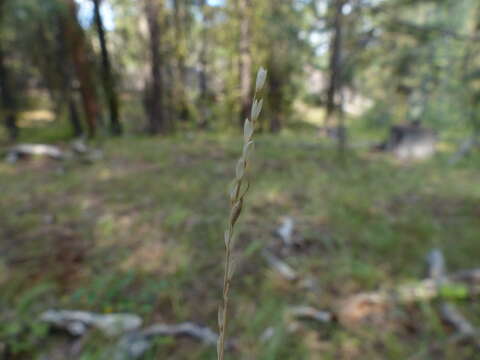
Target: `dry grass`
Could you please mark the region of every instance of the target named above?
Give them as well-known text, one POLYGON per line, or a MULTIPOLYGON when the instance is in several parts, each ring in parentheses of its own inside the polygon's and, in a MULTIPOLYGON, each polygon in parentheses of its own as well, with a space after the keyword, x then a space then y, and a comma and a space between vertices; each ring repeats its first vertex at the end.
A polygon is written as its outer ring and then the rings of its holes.
POLYGON ((218 341, 217 350, 218 360, 224 360, 225 344, 228 320, 228 308, 230 287, 235 268, 235 259, 232 258, 234 229, 244 206, 244 200, 249 188, 249 182, 246 177, 246 173, 249 162, 249 157, 253 149, 254 144, 253 137, 257 121, 262 108, 263 100, 258 98, 259 94, 263 88, 266 78, 266 70, 262 68, 257 73, 256 86, 251 109, 251 114, 250 119, 246 119, 244 126, 243 147, 242 154, 237 163, 235 177, 232 189, 230 195, 230 203, 231 205, 227 228, 224 235, 225 249, 225 261, 223 283, 222 305, 219 309, 218 316, 219 337, 218 341))

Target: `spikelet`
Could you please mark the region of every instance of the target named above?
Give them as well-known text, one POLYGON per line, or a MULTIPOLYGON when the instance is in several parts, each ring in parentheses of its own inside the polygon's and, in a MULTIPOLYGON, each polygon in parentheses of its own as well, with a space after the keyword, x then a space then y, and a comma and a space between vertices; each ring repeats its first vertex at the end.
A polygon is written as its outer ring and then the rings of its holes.
POLYGON ((246 171, 251 153, 253 148, 253 137, 255 130, 255 125, 261 111, 263 103, 263 99, 258 98, 259 94, 263 88, 266 80, 267 72, 264 68, 260 68, 257 74, 255 92, 251 109, 251 114, 250 119, 246 119, 244 125, 243 137, 244 143, 242 153, 236 165, 234 183, 230 195, 230 201, 231 205, 228 225, 224 235, 225 251, 225 263, 223 287, 222 304, 219 308, 218 316, 219 336, 217 346, 217 354, 218 360, 224 360, 225 343, 228 314, 229 290, 235 267, 232 257, 233 239, 233 231, 242 210, 244 202, 244 198, 248 191, 249 183, 246 177, 246 171))

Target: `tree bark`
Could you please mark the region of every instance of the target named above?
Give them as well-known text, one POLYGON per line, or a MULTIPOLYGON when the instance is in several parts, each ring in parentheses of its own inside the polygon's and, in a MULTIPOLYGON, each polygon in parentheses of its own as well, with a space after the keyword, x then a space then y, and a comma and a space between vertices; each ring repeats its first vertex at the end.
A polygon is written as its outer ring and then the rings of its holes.
POLYGON ((342 49, 343 15, 343 8, 345 4, 345 0, 332 0, 333 22, 333 32, 330 47, 329 72, 329 82, 327 90, 326 109, 326 117, 325 124, 328 125, 334 115, 337 107, 342 104, 337 104, 338 93, 341 89, 341 71, 342 63, 341 65, 342 49))
POLYGON ((60 91, 61 104, 68 107, 69 120, 72 126, 73 134, 74 137, 80 137, 83 133, 82 123, 78 111, 75 90, 73 87, 73 81, 74 77, 73 72, 73 65, 68 56, 68 45, 65 36, 65 25, 60 15, 57 19, 56 38, 57 45, 56 54, 56 64, 61 77, 60 91))
POLYGON ((97 121, 100 113, 95 86, 93 81, 92 66, 88 58, 88 51, 84 33, 77 19, 77 8, 75 0, 66 0, 69 10, 69 14, 65 26, 67 40, 70 47, 70 51, 75 70, 80 86, 80 90, 82 97, 88 131, 88 136, 95 137, 97 121))
POLYGON ((73 96, 70 96, 68 100, 69 119, 71 123, 74 137, 80 137, 83 133, 83 131, 78 113, 77 107, 73 96))
POLYGON ((2 104, 4 114, 5 118, 5 124, 10 140, 15 140, 18 136, 19 131, 16 120, 17 119, 16 112, 16 103, 11 86, 9 74, 5 62, 5 58, 1 42, 0 45, 0 88, 2 104))
POLYGON ((330 78, 327 93, 326 114, 325 125, 329 125, 333 116, 336 115, 337 121, 337 141, 338 153, 342 162, 345 160, 345 152, 347 141, 347 135, 343 108, 344 96, 342 91, 343 83, 343 76, 342 72, 343 68, 342 58, 343 36, 343 10, 345 3, 349 0, 332 0, 333 22, 333 33, 330 48, 330 55, 329 68, 330 78))
POLYGON ((122 131, 121 123, 119 117, 119 105, 117 92, 115 86, 115 80, 112 71, 109 52, 108 50, 105 30, 102 17, 100 11, 100 0, 93 0, 94 6, 94 19, 101 50, 102 68, 102 81, 109 109, 110 117, 110 128, 113 135, 121 135, 122 131))
POLYGON ((145 13, 147 20, 149 35, 150 61, 151 83, 147 84, 149 88, 147 92, 147 105, 149 121, 149 133, 154 134, 165 131, 165 119, 163 106, 164 104, 164 93, 162 71, 163 63, 160 52, 161 38, 161 27, 159 19, 163 5, 163 0, 145 0, 145 13))
POLYGON ((175 75, 173 87, 174 92, 173 97, 173 103, 179 119, 183 121, 187 121, 190 120, 190 113, 188 96, 185 87, 187 75, 186 60, 188 50, 186 37, 188 32, 188 5, 185 0, 173 0, 173 16, 175 39, 175 60, 176 64, 174 75, 175 75))
MULTIPOLYGON (((18 136, 19 130, 17 124, 17 116, 16 112, 17 108, 16 100, 11 82, 9 71, 6 64, 5 54, 3 46, 3 42, 0 35, 0 86, 1 102, 5 119, 5 124, 10 140, 15 140, 18 136)), ((0 25, 2 22, 5 0, 0 0, 0 25)))
POLYGON ((251 10, 252 4, 251 0, 238 0, 238 4, 240 20, 239 55, 239 68, 240 86, 241 108, 239 123, 241 127, 243 127, 244 121, 249 115, 252 91, 251 87, 252 83, 251 75, 252 71, 251 40, 251 10))

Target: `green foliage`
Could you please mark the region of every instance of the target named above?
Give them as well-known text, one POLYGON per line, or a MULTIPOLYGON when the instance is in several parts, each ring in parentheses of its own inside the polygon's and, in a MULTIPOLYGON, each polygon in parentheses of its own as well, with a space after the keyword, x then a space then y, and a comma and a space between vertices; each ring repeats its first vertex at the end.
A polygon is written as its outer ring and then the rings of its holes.
POLYGON ((467 298, 469 293, 468 289, 466 286, 458 285, 446 285, 441 288, 441 296, 442 296, 448 299, 458 299, 462 300, 467 298))
POLYGON ((41 308, 41 304, 51 297, 51 293, 55 290, 54 286, 48 283, 40 283, 22 292, 20 296, 13 297, 11 302, 9 302, 8 294, 5 290, 0 304, 4 310, 0 314, 0 338, 7 349, 14 355, 28 354, 38 347, 41 342, 45 340, 49 330, 47 325, 39 321, 38 316, 38 309, 41 308))
MULTIPOLYGON (((375 104, 368 113, 358 118, 385 128, 390 123, 418 119, 439 130, 450 130, 460 126, 475 132, 480 127, 477 115, 479 87, 475 76, 480 66, 476 41, 478 34, 478 4, 473 0, 416 1, 392 0, 376 2, 347 0, 343 16, 342 41, 341 82, 343 90, 375 104)), ((215 131, 223 131, 237 127, 236 119, 240 110, 238 80, 240 15, 234 1, 227 1, 217 6, 192 1, 176 0, 165 6, 159 20, 162 26, 162 65, 166 74, 164 81, 165 110, 178 131, 193 131, 200 125, 215 131), (207 91, 203 95, 199 79, 202 75, 207 81, 207 91)), ((314 1, 276 1, 254 1, 248 16, 251 24, 250 54, 253 69, 264 63, 270 70, 269 90, 265 97, 265 117, 260 126, 265 130, 275 130, 303 119, 293 111, 293 105, 303 98, 318 106, 324 104, 329 73, 327 67, 330 57, 329 44, 334 32, 332 6, 314 1)), ((64 119, 64 75, 72 70, 61 50, 59 20, 66 11, 64 2, 56 0, 36 1, 32 0, 18 1, 8 0, 0 34, 5 47, 8 51, 7 61, 18 89, 21 110, 26 108, 30 98, 51 97, 47 106, 59 118, 64 119)), ((144 99, 145 70, 149 65, 148 46, 149 36, 144 26, 144 9, 140 3, 122 0, 108 0, 116 24, 109 31, 109 48, 121 93, 126 129, 131 132, 142 131, 145 127, 144 99)), ((86 28, 86 35, 96 53, 98 46, 93 28, 86 28)), ((61 140, 70 135, 62 129, 67 125, 60 121, 51 126, 61 128, 61 140)), ((37 130, 27 128, 25 139, 37 130)), ((99 83, 101 76, 96 76, 95 83, 99 83)))
MULTIPOLYGON (((479 66, 479 58, 471 54, 472 40, 475 35, 470 22, 474 22, 477 4, 473 1, 416 2, 398 1, 380 11, 372 18, 375 30, 379 35, 361 56, 364 66, 358 77, 362 82, 363 91, 372 94, 375 99, 389 108, 394 121, 419 120, 441 130, 469 125, 468 110, 473 106, 464 104, 472 90, 463 79, 466 66, 475 68, 479 66)), ((375 107, 370 112, 375 113, 375 107)))

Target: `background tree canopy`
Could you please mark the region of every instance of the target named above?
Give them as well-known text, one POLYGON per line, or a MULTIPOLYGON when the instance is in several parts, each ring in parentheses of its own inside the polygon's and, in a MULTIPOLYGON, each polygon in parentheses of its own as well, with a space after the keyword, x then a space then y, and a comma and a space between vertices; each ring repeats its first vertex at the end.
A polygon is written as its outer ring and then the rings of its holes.
POLYGON ((339 121, 343 112, 348 117, 355 117, 355 123, 379 127, 398 121, 421 120, 434 127, 477 128, 476 112, 478 93, 476 82, 479 73, 478 44, 478 6, 474 0, 448 1, 363 0, 321 1, 293 0, 279 2, 269 1, 127 1, 123 0, 97 1, 24 0, 20 1, 2 0, 1 44, 2 48, 2 106, 5 110, 4 121, 10 139, 19 136, 24 111, 40 107, 49 112, 60 136, 67 137, 67 121, 73 126, 69 134, 94 136, 98 127, 118 136, 124 127, 127 132, 169 133, 189 129, 224 129, 242 124, 249 106, 251 79, 261 63, 270 69, 270 79, 262 130, 274 132, 301 123, 304 118, 296 106, 325 107, 326 114, 316 116, 316 123, 339 121))

